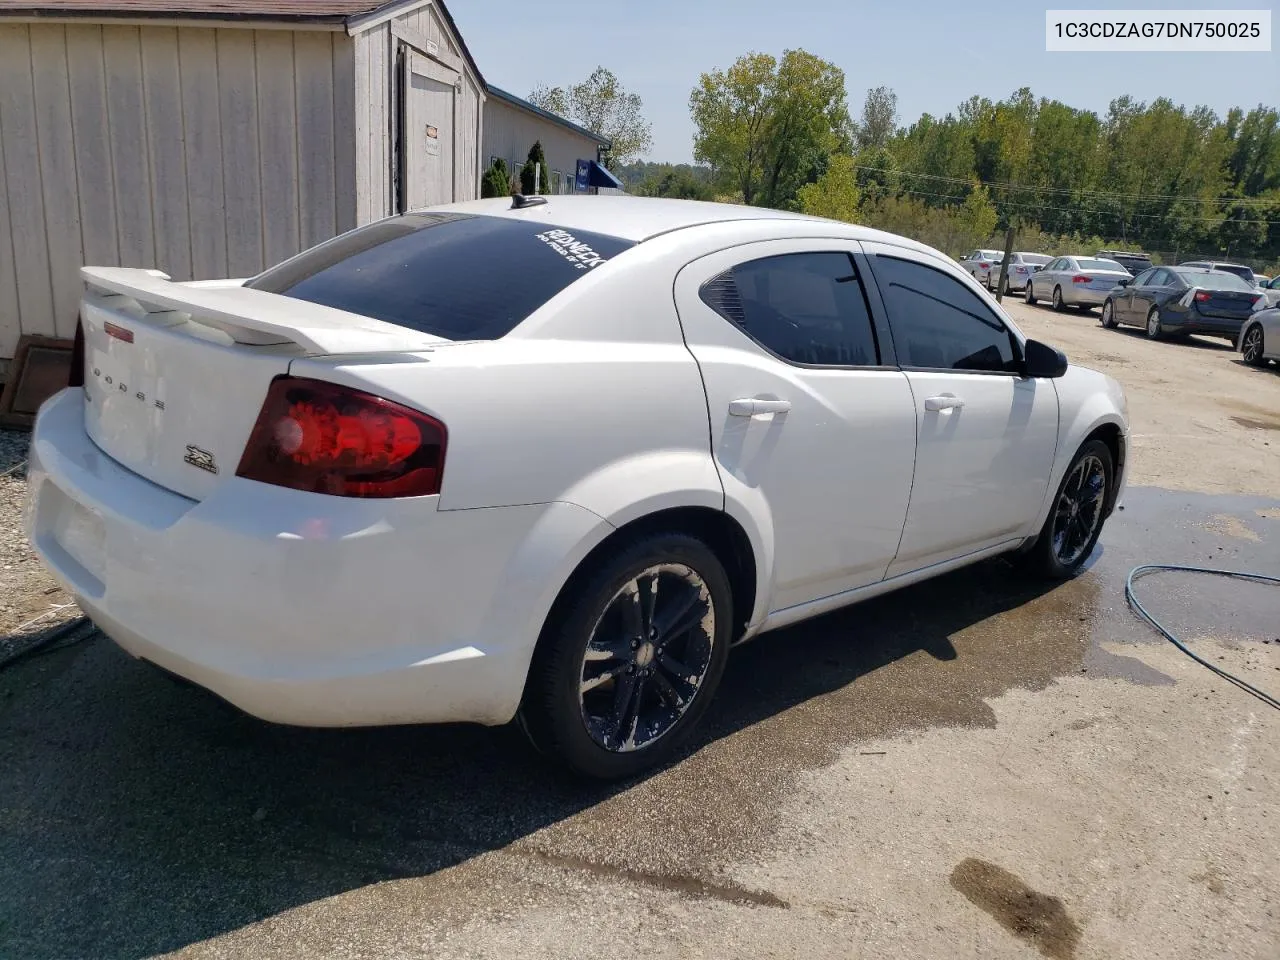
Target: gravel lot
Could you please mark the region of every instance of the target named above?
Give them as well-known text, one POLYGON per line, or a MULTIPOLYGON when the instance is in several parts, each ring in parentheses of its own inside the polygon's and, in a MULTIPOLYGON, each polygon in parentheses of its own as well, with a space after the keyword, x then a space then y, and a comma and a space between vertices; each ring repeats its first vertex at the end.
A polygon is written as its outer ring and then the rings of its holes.
MULTIPOLYGON (((1280 574, 1280 371, 1251 371, 1214 343, 1149 343, 1138 333, 1102 331, 1095 316, 1008 305, 1026 331, 1126 383, 1137 438, 1130 492, 1086 575, 1048 591, 1011 578, 999 560, 766 637, 736 652, 704 734, 679 764, 625 788, 583 788, 549 776, 510 731, 467 728, 311 731, 269 726, 130 660, 102 638, 23 662, 0 675, 0 957, 834 957, 1267 958, 1280 956, 1280 740, 1277 714, 1185 658, 1129 615, 1121 591, 1126 571, 1144 561, 1203 563, 1280 574)), ((1280 590, 1170 575, 1143 581, 1143 598, 1207 656, 1273 692, 1280 692, 1280 590)), ((22 636, 72 614, 22 542, 20 473, 0 481, 0 657, 16 626, 54 611, 22 636)), ((0 473, 22 459, 24 438, 0 433, 0 473)))

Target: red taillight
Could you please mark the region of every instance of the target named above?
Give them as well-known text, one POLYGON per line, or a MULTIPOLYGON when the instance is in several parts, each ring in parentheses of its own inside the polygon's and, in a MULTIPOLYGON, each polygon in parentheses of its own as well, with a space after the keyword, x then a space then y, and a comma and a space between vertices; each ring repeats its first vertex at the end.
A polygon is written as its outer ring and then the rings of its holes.
POLYGON ((83 387, 85 382, 84 376, 85 364, 85 340, 82 320, 78 319, 74 337, 68 377, 68 387, 83 387))
POLYGON ((1073 284, 1084 283, 1089 283, 1091 278, 1087 276, 1081 275, 1077 275, 1072 277, 1073 284))
POLYGON ((981 269, 987 270, 990 269, 990 264, 986 263, 980 263, 979 265, 981 269))
POLYGON ((444 425, 426 414, 368 393, 324 381, 283 376, 273 380, 237 470, 237 476, 289 488, 346 497, 379 498, 427 496, 440 493, 447 437, 444 425))
POLYGON ((1211 294, 1204 291, 1197 291, 1194 296, 1194 299, 1198 302, 1205 302, 1211 300, 1211 294))

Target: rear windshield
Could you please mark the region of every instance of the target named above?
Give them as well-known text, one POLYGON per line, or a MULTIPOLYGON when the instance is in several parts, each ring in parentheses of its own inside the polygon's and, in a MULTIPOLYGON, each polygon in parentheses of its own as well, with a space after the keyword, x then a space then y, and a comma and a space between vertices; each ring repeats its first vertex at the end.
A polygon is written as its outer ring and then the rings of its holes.
POLYGON ((1080 270, 1087 270, 1121 272, 1126 272, 1120 264, 1112 260, 1100 259, 1090 259, 1082 258, 1077 260, 1080 270))
POLYGON ((1217 271, 1225 272, 1238 277, 1247 283, 1252 284, 1254 275, 1251 269, 1247 266, 1218 264, 1213 268, 1217 271))
POLYGON ((1217 270, 1177 270, 1177 272, 1188 285, 1210 290, 1253 292, 1254 287, 1235 275, 1217 270))
POLYGON ((574 281, 635 244, 630 240, 582 231, 569 231, 549 225, 502 217, 431 213, 409 213, 373 223, 342 235, 270 269, 250 281, 246 286, 367 316, 449 340, 497 339, 503 336, 574 281))
POLYGON ((1046 255, 1025 253, 1017 255, 1023 262, 1036 265, 1044 265, 1050 262, 1052 258, 1046 255))

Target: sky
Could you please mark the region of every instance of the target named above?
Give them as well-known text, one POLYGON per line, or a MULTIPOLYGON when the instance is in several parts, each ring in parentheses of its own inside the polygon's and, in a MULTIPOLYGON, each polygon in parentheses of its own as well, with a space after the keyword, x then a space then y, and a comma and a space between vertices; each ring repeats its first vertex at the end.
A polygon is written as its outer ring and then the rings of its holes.
POLYGON ((780 56, 785 49, 801 48, 836 64, 845 71, 851 113, 856 121, 867 89, 886 84, 898 94, 900 124, 912 123, 924 111, 941 117, 973 94, 1001 100, 1024 85, 1037 95, 1104 114, 1112 99, 1126 92, 1141 102, 1164 96, 1189 106, 1204 104, 1223 115, 1232 106, 1280 105, 1280 11, 1263 0, 1107 3, 1103 0, 1016 5, 989 0, 842 0, 648 0, 644 2, 554 3, 507 0, 453 0, 447 5, 488 83, 524 97, 538 84, 566 86, 586 78, 598 64, 610 68, 629 91, 639 94, 652 127, 653 148, 645 160, 691 162, 694 129, 689 117, 688 97, 703 72, 729 66, 740 55, 754 50, 780 56), (1045 51, 1045 9, 1272 9, 1273 41, 1271 53, 1049 53, 1045 51))

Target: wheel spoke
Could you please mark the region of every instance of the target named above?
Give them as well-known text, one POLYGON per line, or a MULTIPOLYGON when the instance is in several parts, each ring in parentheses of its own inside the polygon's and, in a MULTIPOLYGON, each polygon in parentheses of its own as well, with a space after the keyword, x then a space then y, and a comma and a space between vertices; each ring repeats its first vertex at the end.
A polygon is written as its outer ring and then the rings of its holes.
POLYGON ((618 665, 590 678, 583 677, 580 684, 580 694, 585 694, 623 675, 630 664, 625 663, 619 663, 618 665))
POLYGON ((701 620, 705 613, 705 606, 701 601, 701 592, 690 586, 686 595, 668 609, 655 623, 658 642, 664 642, 689 630, 701 620))
POLYGON ((640 638, 645 639, 651 638, 654 622, 654 612, 657 604, 658 584, 658 577, 655 573, 637 577, 638 597, 641 627, 640 638))
POLYGON ((631 638, 639 640, 647 636, 642 609, 639 580, 637 579, 628 584, 624 589, 623 595, 617 599, 621 610, 624 627, 631 638))
POLYGON ((652 674, 652 681, 661 698, 669 705, 677 709, 683 708, 687 702, 687 697, 678 690, 663 670, 660 668, 652 674))
POLYGON ((608 721, 607 740, 618 742, 622 739, 621 735, 625 729, 628 738, 633 734, 638 714, 641 686, 639 679, 633 674, 622 674, 616 683, 613 709, 608 721))

